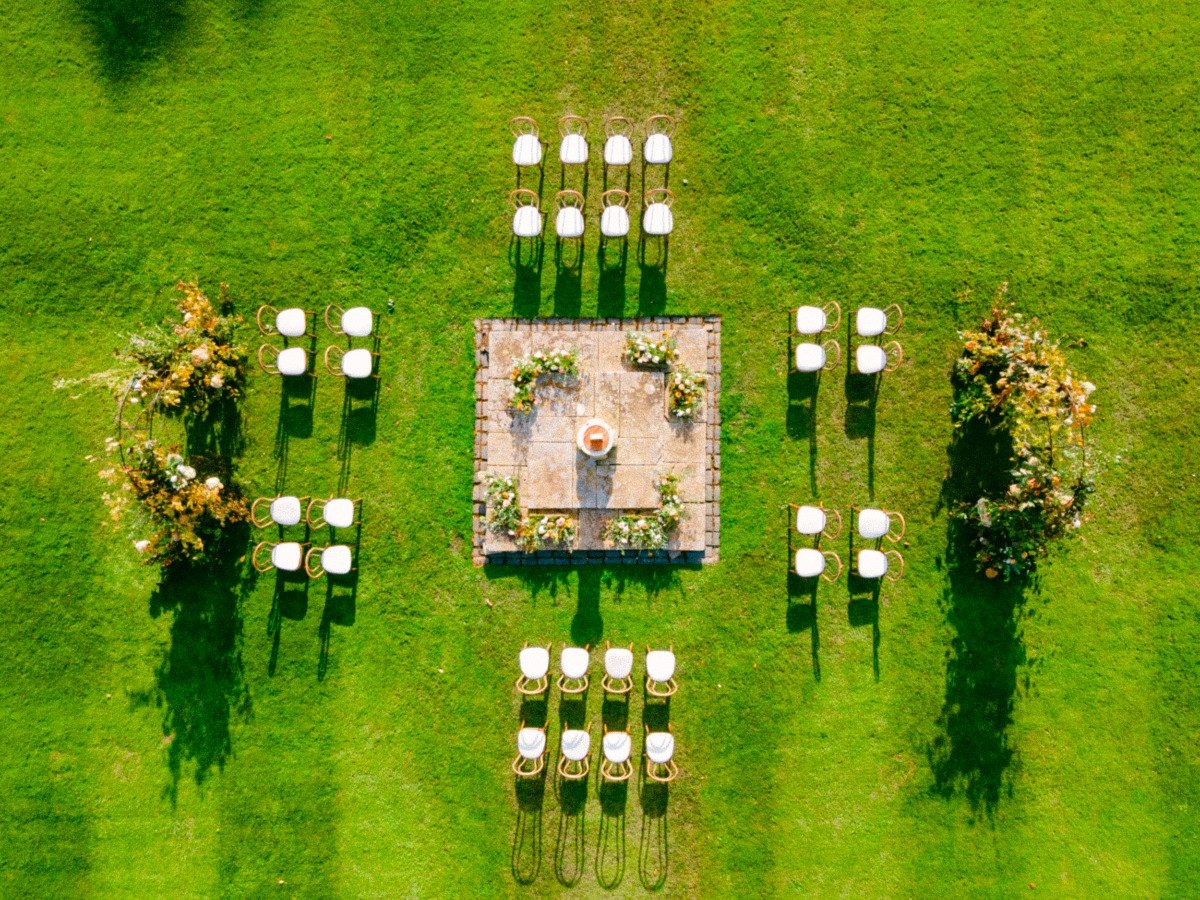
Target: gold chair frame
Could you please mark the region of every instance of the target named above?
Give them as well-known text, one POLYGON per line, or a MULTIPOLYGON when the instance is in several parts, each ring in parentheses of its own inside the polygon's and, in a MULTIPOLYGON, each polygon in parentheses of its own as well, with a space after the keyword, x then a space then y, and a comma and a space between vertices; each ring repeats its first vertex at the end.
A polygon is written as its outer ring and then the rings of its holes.
MULTIPOLYGON (((547 673, 538 679, 527 679, 522 672, 518 677, 515 684, 516 690, 523 695, 528 696, 538 696, 546 692, 549 687, 549 669, 547 669, 547 673), (531 687, 532 684, 541 684, 536 690, 531 687)), ((552 642, 546 645, 547 654, 549 655, 552 649, 552 642)), ((523 650, 529 648, 529 643, 525 642, 522 648, 523 650)))
POLYGON ((590 667, 590 644, 585 644, 582 649, 589 653, 589 665, 582 677, 577 679, 569 678, 560 672, 557 681, 557 685, 561 693, 571 695, 581 694, 587 691, 589 685, 590 667))
MULTIPOLYGON (((582 759, 577 761, 568 759, 561 751, 561 733, 560 735, 560 750, 557 771, 560 779, 574 781, 585 779, 590 771, 590 759, 592 749, 589 745, 589 753, 582 759)), ((590 733, 590 721, 581 730, 590 733)))
MULTIPOLYGON (((678 690, 678 685, 673 675, 667 682, 658 682, 653 680, 647 671, 645 686, 645 691, 649 696, 661 699, 671 698, 678 690), (665 686, 665 690, 658 690, 659 685, 665 686)), ((653 648, 646 644, 646 653, 649 654, 653 648)), ((673 653, 673 644, 670 644, 667 649, 673 653)))
MULTIPOLYGON (((632 671, 623 679, 610 679, 606 671, 602 679, 602 691, 607 694, 625 695, 631 692, 633 685, 633 676, 632 671)), ((605 650, 611 649, 611 644, 606 639, 605 646, 605 650)), ((633 648, 633 643, 631 642, 628 649, 632 652, 633 648)))
MULTIPOLYGON (((269 304, 262 304, 257 311, 255 319, 261 334, 265 336, 271 336, 279 333, 275 326, 273 321, 264 323, 263 318, 264 313, 269 311, 273 318, 280 313, 279 309, 269 304)), ((305 317, 305 336, 315 337, 315 315, 311 310, 303 309, 305 317)))
MULTIPOLYGON (((650 759, 646 745, 646 740, 651 732, 648 726, 644 726, 643 753, 643 770, 646 778, 654 782, 664 784, 671 783, 679 777, 679 771, 673 755, 666 763, 656 763, 650 759)), ((673 734, 673 729, 670 723, 667 724, 667 732, 673 734)))
POLYGON ((668 208, 672 207, 676 198, 674 193, 669 188, 660 186, 645 191, 643 198, 644 207, 647 207, 654 203, 659 202, 665 204, 668 208), (662 196, 661 200, 655 198, 662 196))
MULTIPOLYGON (((323 358, 325 367, 333 377, 348 378, 343 372, 340 364, 341 360, 348 352, 345 348, 335 344, 331 344, 326 348, 323 358), (338 355, 336 368, 331 359, 331 354, 336 351, 338 355)), ((372 370, 368 378, 380 379, 377 369, 377 363, 380 357, 380 352, 373 350, 368 350, 372 359, 372 370)), ((361 381, 367 379, 351 379, 349 380, 361 381)))
MULTIPOLYGON (((284 377, 300 377, 298 376, 283 376, 279 370, 277 364, 278 357, 282 351, 273 345, 264 343, 259 348, 257 354, 257 360, 261 369, 268 374, 284 377), (265 351, 273 354, 269 362, 264 357, 265 351)), ((305 350, 306 370, 304 374, 311 374, 311 358, 305 350)))
MULTIPOLYGON (((808 504, 801 504, 789 503, 788 507, 791 512, 791 519, 790 528, 794 530, 797 513, 801 505, 814 506, 822 510, 826 515, 826 527, 814 537, 834 540, 840 535, 843 525, 842 515, 838 510, 825 507, 823 500, 808 504), (836 527, 831 533, 830 528, 830 517, 836 517, 836 527)), ((808 537, 811 535, 804 535, 797 532, 802 537, 808 537)))
POLYGON ((600 769, 601 778, 603 781, 620 783, 628 780, 633 773, 632 753, 624 762, 619 764, 610 762, 604 753, 603 740, 609 733, 608 727, 604 724, 600 753, 601 764, 600 769))
MULTIPOLYGON (((315 580, 327 574, 320 563, 320 553, 333 544, 325 547, 320 547, 312 546, 304 555, 303 567, 309 578, 315 580), (317 562, 312 562, 315 553, 317 562)), ((355 572, 357 567, 353 562, 353 549, 351 549, 352 563, 349 572, 332 577, 345 577, 355 572)))
POLYGON ((656 133, 662 133, 669 137, 673 137, 677 124, 676 118, 666 114, 657 114, 651 116, 647 119, 645 128, 647 137, 656 133), (659 127, 661 123, 664 127, 659 127))
MULTIPOLYGON (((842 358, 842 353, 840 344, 835 338, 831 338, 819 345, 825 350, 826 360, 820 371, 828 371, 840 365, 842 358)), ((796 373, 812 375, 817 372, 801 372, 795 366, 795 354, 793 349, 789 363, 789 370, 796 373)))
MULTIPOLYGON (((323 316, 326 326, 331 333, 341 336, 343 336, 347 333, 341 328, 340 321, 345 309, 336 304, 328 304, 325 309, 323 316), (331 320, 331 313, 333 317, 331 320)), ((380 318, 378 313, 372 310, 372 337, 377 333, 380 318)))
MULTIPOLYGON (((542 753, 536 760, 528 760, 518 752, 511 767, 515 775, 520 778, 530 778, 538 776, 543 770, 545 765, 546 746, 544 742, 542 753), (533 765, 532 769, 525 768, 527 763, 533 765)), ((539 730, 545 736, 547 726, 543 725, 539 730)), ((519 728, 523 730, 526 726, 523 720, 519 728)))
MULTIPOLYGON (((324 519, 323 510, 330 500, 343 498, 332 497, 328 498, 309 498, 304 511, 304 521, 313 529, 327 527, 334 528, 324 519), (314 509, 318 510, 314 517, 314 509)), ((362 498, 356 498, 351 500, 354 510, 354 516, 350 525, 345 527, 354 528, 360 521, 362 498)))
MULTIPOLYGON (((261 497, 254 500, 250 510, 250 518, 253 525, 257 528, 266 528, 276 524, 270 515, 270 505, 282 495, 277 495, 273 497, 261 497), (265 520, 260 518, 259 508, 261 504, 267 504, 267 512, 265 520)), ((302 516, 300 524, 307 520, 305 508, 311 504, 310 498, 304 497, 297 498, 301 504, 302 516)))
MULTIPOLYGON (((271 560, 269 553, 266 561, 259 561, 260 552, 264 547, 269 551, 273 550, 276 545, 286 542, 272 541, 260 541, 254 547, 251 554, 251 562, 256 571, 260 573, 266 573, 276 568, 271 560)), ((304 548, 309 546, 308 542, 299 542, 301 549, 303 555, 304 548)))

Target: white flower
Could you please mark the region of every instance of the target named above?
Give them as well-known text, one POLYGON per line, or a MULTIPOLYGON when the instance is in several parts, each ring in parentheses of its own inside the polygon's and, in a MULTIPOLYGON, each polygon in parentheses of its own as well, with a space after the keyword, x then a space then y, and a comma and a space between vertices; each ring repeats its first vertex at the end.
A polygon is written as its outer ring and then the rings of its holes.
POLYGON ((150 545, 150 540, 142 539, 133 542, 134 546, 138 553, 144 554, 148 549, 150 545))
POLYGON ((200 365, 208 361, 210 357, 210 353, 207 345, 201 345, 191 351, 191 358, 194 364, 200 365))
POLYGON ((222 489, 223 485, 221 481, 215 476, 211 476, 206 480, 205 485, 210 491, 218 491, 222 489))
POLYGON ((223 376, 219 372, 213 374, 209 380, 210 386, 214 388, 219 388, 223 386, 223 376))
POLYGON ((190 480, 196 478, 196 470, 192 467, 185 465, 180 465, 178 469, 179 474, 186 480, 190 480))

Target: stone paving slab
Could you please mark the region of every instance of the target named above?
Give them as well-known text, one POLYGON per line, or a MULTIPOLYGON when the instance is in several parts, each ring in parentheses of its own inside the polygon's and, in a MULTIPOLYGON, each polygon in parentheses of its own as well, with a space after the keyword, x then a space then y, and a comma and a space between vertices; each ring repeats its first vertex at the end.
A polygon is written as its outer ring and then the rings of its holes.
POLYGON ((476 321, 476 420, 473 540, 475 563, 523 565, 716 562, 719 551, 719 467, 720 318, 694 316, 588 320, 549 319, 535 320, 496 319, 476 321), (575 546, 524 553, 507 537, 486 528, 486 474, 516 474, 522 508, 529 514, 561 512, 578 517, 579 533, 575 546), (654 338, 668 331, 676 341, 680 364, 708 375, 702 414, 690 422, 670 419, 667 413, 665 373, 631 367, 622 358, 628 336, 638 331, 654 338), (657 479, 668 470, 679 474, 686 513, 665 551, 619 551, 605 545, 600 536, 605 523, 616 515, 658 508, 657 479), (510 406, 513 362, 534 352, 573 348, 579 352, 580 374, 574 379, 541 378, 535 387, 536 406, 530 414, 515 413, 510 406), (577 429, 590 417, 604 418, 618 433, 613 452, 601 461, 591 461, 574 444, 577 429))

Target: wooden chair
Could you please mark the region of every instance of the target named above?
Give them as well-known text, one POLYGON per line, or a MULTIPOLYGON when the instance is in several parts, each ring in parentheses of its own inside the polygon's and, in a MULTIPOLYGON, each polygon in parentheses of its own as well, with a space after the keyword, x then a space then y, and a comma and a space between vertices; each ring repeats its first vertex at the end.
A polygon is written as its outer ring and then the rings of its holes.
POLYGON ((867 540, 879 540, 885 537, 894 544, 902 540, 906 531, 906 522, 902 514, 897 511, 878 508, 854 509, 857 529, 859 536, 867 540), (899 531, 892 531, 892 519, 899 520, 899 531))
POLYGON ((556 209, 555 226, 556 233, 559 238, 565 240, 578 240, 582 238, 585 230, 585 221, 584 216, 585 198, 579 191, 569 189, 558 192, 552 200, 556 209))
POLYGON ((288 495, 282 495, 271 498, 263 497, 255 499, 251 507, 250 516, 253 525, 258 528, 265 528, 273 524, 284 527, 299 525, 304 519, 304 506, 309 503, 309 499, 288 495))
POLYGON ((856 571, 858 577, 866 579, 878 579, 886 576, 889 581, 895 581, 902 577, 904 569, 904 560, 899 551, 894 549, 883 551, 872 549, 865 549, 858 552, 856 571), (896 562, 895 566, 891 565, 892 559, 896 562))
POLYGON ((360 348, 347 350, 337 345, 331 345, 326 348, 324 356, 324 365, 331 375, 356 380, 380 377, 376 370, 376 364, 380 353, 364 348, 360 348))
POLYGON ((604 726, 602 745, 601 777, 604 782, 625 782, 631 777, 633 769, 631 761, 632 739, 627 731, 610 731, 604 726))
POLYGON ((328 329, 334 334, 362 338, 368 337, 374 332, 378 322, 378 316, 367 306, 358 306, 345 309, 335 304, 329 304, 324 311, 324 321, 328 329))
POLYGON ((671 208, 675 199, 674 193, 664 186, 645 191, 642 231, 646 236, 665 237, 671 234, 673 230, 673 213, 671 208))
POLYGON ((841 363, 841 352, 840 345, 836 340, 831 338, 820 344, 808 342, 800 343, 795 346, 791 366, 791 371, 809 374, 831 369, 841 363))
POLYGON ((296 542, 270 542, 264 541, 257 543, 252 552, 251 559, 253 567, 260 573, 265 573, 274 569, 286 572, 297 572, 303 567, 304 548, 307 544, 296 542))
POLYGON ((871 307, 865 307, 858 309, 856 316, 856 332, 859 337, 865 337, 894 336, 903 326, 903 316, 901 308, 898 304, 893 303, 882 309, 871 307))
POLYGON ((611 116, 606 119, 604 127, 606 138, 603 153, 604 162, 605 166, 630 166, 633 159, 632 139, 635 127, 633 122, 624 116, 611 116))
POLYGON ((527 188, 517 188, 510 192, 509 201, 514 210, 512 229, 514 236, 519 239, 529 239, 536 238, 542 234, 543 220, 540 208, 540 199, 537 193, 527 188))
POLYGON ((512 770, 518 778, 530 778, 538 776, 544 770, 544 756, 546 744, 546 725, 539 728, 527 727, 523 720, 517 736, 517 755, 512 764, 512 770))
POLYGON ((513 164, 519 168, 528 167, 540 167, 543 161, 543 153, 545 144, 540 137, 540 127, 535 119, 527 116, 516 116, 510 120, 509 127, 514 139, 512 154, 513 164))
POLYGON ((840 577, 843 566, 841 559, 835 552, 827 550, 823 551, 813 548, 801 548, 795 552, 793 569, 796 575, 801 578, 812 578, 819 577, 830 583, 836 582, 840 577), (828 563, 836 563, 836 570, 831 577, 828 563))
POLYGON ((871 344, 860 345, 856 349, 855 362, 856 370, 859 374, 871 375, 894 372, 901 365, 903 358, 901 345, 894 340, 882 346, 871 344))
POLYGON ((257 356, 260 367, 269 374, 290 377, 300 376, 309 374, 309 362, 306 350, 301 347, 290 347, 283 349, 267 344, 262 344, 259 349, 257 356))
POLYGON ((565 115, 559 119, 559 131, 562 139, 560 145, 560 163, 565 166, 570 165, 587 165, 589 150, 587 139, 588 123, 584 118, 576 115, 565 115))
POLYGON ((600 201, 602 211, 600 221, 601 236, 605 239, 623 239, 628 236, 630 229, 630 221, 628 210, 630 199, 629 193, 621 189, 615 188, 604 192, 601 196, 600 201))
POLYGON ((357 524, 361 510, 362 499, 340 498, 336 497, 327 499, 314 498, 309 501, 305 511, 305 520, 313 530, 328 526, 332 528, 351 528, 357 524))
POLYGON ((794 318, 795 333, 804 336, 812 336, 825 333, 835 333, 840 325, 841 313, 840 305, 835 301, 830 300, 822 306, 803 305, 797 308, 794 318))
POLYGON ((307 336, 311 337, 315 336, 315 326, 310 326, 310 321, 316 321, 311 312, 299 307, 293 307, 280 310, 268 304, 261 305, 256 314, 256 322, 261 333, 268 336, 278 334, 286 338, 307 336))
POLYGON ((581 648, 568 646, 563 648, 560 655, 560 675, 557 682, 561 693, 570 695, 581 694, 587 690, 589 682, 588 670, 590 665, 589 644, 581 648))
POLYGON ((354 571, 352 547, 344 544, 335 544, 323 548, 317 547, 311 547, 305 555, 304 564, 305 571, 311 579, 316 579, 327 573, 332 576, 342 576, 347 575, 354 571))
POLYGON ((632 669, 634 660, 632 643, 627 647, 613 647, 606 641, 606 648, 604 660, 605 674, 602 680, 602 689, 605 694, 616 694, 621 695, 628 694, 633 688, 632 669))
POLYGON ((653 650, 647 645, 645 658, 646 674, 645 691, 648 696, 660 699, 668 699, 679 689, 674 677, 676 665, 676 658, 673 652, 673 644, 666 650, 653 650))
POLYGON ((548 644, 544 647, 536 646, 530 647, 526 641, 519 655, 519 665, 521 673, 516 682, 515 686, 519 693, 528 696, 538 696, 547 691, 549 684, 548 673, 552 644, 548 644))
POLYGON ((586 778, 590 770, 590 724, 581 729, 564 729, 560 737, 560 754, 558 766, 558 775, 565 780, 580 780, 586 778))
POLYGON ((840 534, 842 527, 842 517, 839 511, 825 508, 822 501, 815 504, 804 505, 788 504, 794 515, 794 523, 797 533, 807 536, 824 537, 830 540, 836 539, 840 534))
POLYGON ((660 165, 669 166, 673 158, 673 147, 672 138, 676 125, 675 119, 669 115, 660 114, 649 117, 645 125, 646 137, 643 148, 643 160, 646 165, 660 165))
POLYGON ((644 772, 647 779, 659 783, 670 783, 678 777, 678 769, 673 759, 674 741, 671 725, 667 724, 667 731, 651 732, 646 726, 644 744, 644 772))

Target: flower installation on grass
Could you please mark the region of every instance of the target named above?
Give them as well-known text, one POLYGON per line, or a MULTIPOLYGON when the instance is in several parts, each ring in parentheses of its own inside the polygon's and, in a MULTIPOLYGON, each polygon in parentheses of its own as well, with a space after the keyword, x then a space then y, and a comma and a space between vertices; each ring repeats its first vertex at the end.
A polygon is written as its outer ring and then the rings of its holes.
POLYGON ((673 418, 690 419, 699 411, 703 398, 703 389, 707 381, 707 377, 680 364, 670 374, 668 381, 668 407, 673 418))
POLYGON ((628 336, 624 357, 630 365, 648 369, 666 370, 677 360, 676 340, 665 332, 658 341, 642 333, 635 333, 628 336))
POLYGON ((620 549, 660 550, 666 547, 671 533, 676 529, 683 516, 683 502, 679 495, 679 475, 668 473, 660 478, 657 485, 660 501, 660 508, 656 513, 619 516, 608 522, 603 529, 602 537, 620 549))
POLYGON ((570 546, 577 536, 578 524, 574 517, 561 514, 535 516, 531 518, 523 516, 520 510, 516 476, 488 475, 487 482, 488 523, 493 530, 511 537, 518 547, 525 552, 533 552, 547 545, 556 546, 570 546))
MULTIPOLYGON (((152 439, 138 439, 124 447, 124 462, 104 470, 99 475, 116 487, 116 492, 105 492, 104 497, 114 521, 126 521, 135 535, 134 546, 148 561, 168 566, 182 562, 204 562, 218 545, 227 526, 249 520, 249 509, 240 491, 211 472, 221 468, 219 459, 206 471, 202 466, 211 460, 205 457, 199 470, 186 462, 177 449, 165 449, 152 439)), ((122 447, 116 439, 108 439, 108 453, 116 453, 122 447)))
POLYGON ((1097 409, 1089 398, 1096 387, 1072 372, 1059 345, 1053 342, 1035 319, 1027 321, 1003 302, 1007 285, 1001 285, 994 308, 978 330, 963 332, 964 350, 954 366, 952 418, 957 430, 975 424, 1011 441, 1011 464, 1003 491, 962 502, 956 512, 969 526, 976 541, 975 560, 979 571, 988 578, 1026 577, 1035 571, 1038 558, 1046 554, 1050 542, 1082 526, 1084 501, 1094 489, 1092 466, 1087 453, 1085 431, 1097 409))
POLYGON ((537 379, 543 375, 573 377, 578 374, 578 351, 574 348, 569 350, 537 351, 514 362, 511 378, 514 390, 510 403, 514 410, 524 413, 531 411, 535 403, 534 388, 537 379))

